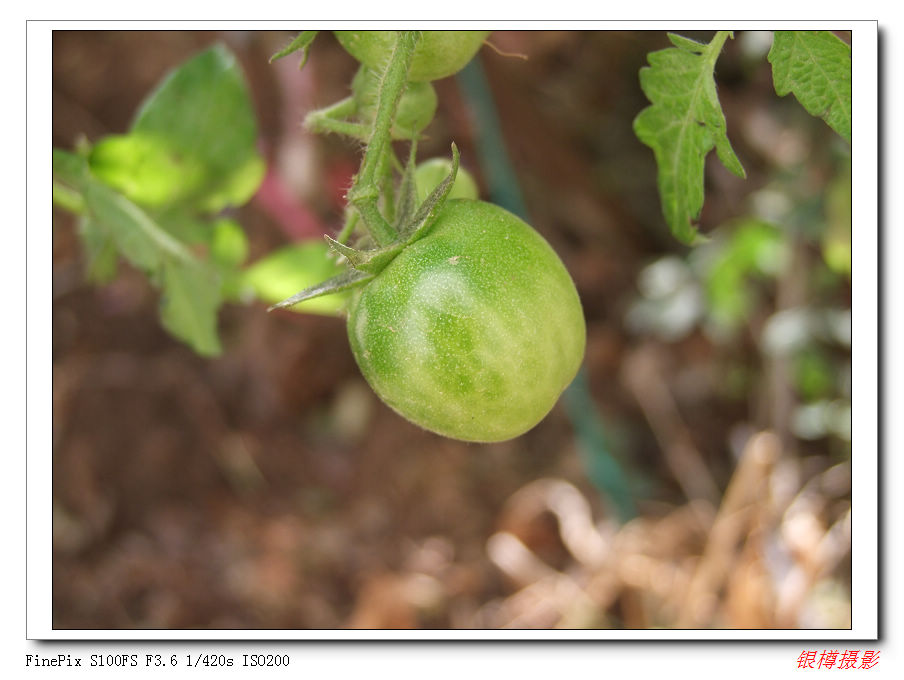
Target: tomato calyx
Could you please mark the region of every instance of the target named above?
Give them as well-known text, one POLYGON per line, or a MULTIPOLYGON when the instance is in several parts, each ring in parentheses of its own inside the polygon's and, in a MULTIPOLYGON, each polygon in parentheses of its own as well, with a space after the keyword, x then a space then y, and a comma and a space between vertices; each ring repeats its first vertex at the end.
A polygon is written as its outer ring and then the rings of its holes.
POLYGON ((416 202, 414 154, 410 158, 402 180, 396 229, 398 237, 388 245, 365 249, 351 247, 325 234, 325 238, 332 251, 345 258, 351 268, 346 271, 321 283, 306 289, 270 307, 268 311, 290 307, 303 301, 349 289, 363 284, 376 276, 404 249, 425 235, 437 218, 452 189, 458 172, 460 155, 454 142, 452 148, 452 165, 449 173, 424 200, 415 212, 411 208, 416 202))

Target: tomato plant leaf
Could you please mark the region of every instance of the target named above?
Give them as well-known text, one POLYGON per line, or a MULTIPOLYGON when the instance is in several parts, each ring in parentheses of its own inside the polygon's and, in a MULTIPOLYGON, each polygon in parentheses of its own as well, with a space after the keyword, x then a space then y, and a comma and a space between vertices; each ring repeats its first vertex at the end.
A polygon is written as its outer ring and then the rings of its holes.
POLYGON ((247 240, 240 226, 230 219, 209 220, 206 215, 247 201, 263 179, 264 163, 257 149, 257 125, 247 87, 234 56, 224 47, 218 45, 202 52, 171 72, 142 104, 128 134, 110 136, 78 154, 53 149, 54 203, 81 216, 79 232, 85 250, 89 277, 102 281, 114 276, 117 254, 146 274, 153 285, 161 289, 160 317, 164 327, 200 354, 211 355, 221 352, 216 326, 217 312, 223 296, 236 293, 240 279, 238 268, 247 255, 247 240), (209 258, 202 261, 188 247, 206 247, 209 258))
POLYGON ((207 169, 197 157, 185 153, 164 136, 154 133, 133 132, 125 135, 109 135, 93 146, 88 156, 91 171, 94 176, 122 193, 131 200, 145 207, 158 207, 192 200, 205 190, 205 183, 209 181, 207 169))
POLYGON ((822 118, 830 127, 850 143, 852 138, 852 88, 851 47, 830 31, 776 31, 767 59, 772 64, 773 80, 776 93, 782 97, 792 92, 801 104, 811 115, 822 118))
POLYGON ((211 260, 218 266, 228 268, 240 266, 247 259, 249 247, 248 239, 243 229, 239 223, 229 218, 221 218, 214 221, 209 249, 211 260))
POLYGON ((113 240, 103 228, 89 215, 80 219, 79 226, 79 234, 84 251, 85 259, 86 275, 89 280, 99 284, 107 283, 115 277, 117 266, 117 260, 118 254, 113 240))
POLYGON ((168 331, 191 346, 197 353, 206 356, 218 355, 221 351, 217 330, 217 312, 220 302, 220 281, 213 272, 196 260, 188 261, 171 258, 165 258, 162 271, 162 291, 160 301, 160 320, 168 331))
MULTIPOLYGON (((160 183, 177 191, 174 198, 185 198, 178 191, 187 192, 180 184, 188 184, 192 204, 201 211, 214 213, 230 205, 242 205, 253 195, 263 178, 264 162, 257 150, 257 124, 249 93, 235 56, 222 45, 217 45, 202 52, 171 72, 140 107, 130 132, 138 141, 118 150, 121 174, 142 172, 146 182, 148 173, 165 174, 160 183), (149 151, 148 142, 163 145, 157 152, 149 151)), ((105 178, 109 180, 111 159, 106 156, 105 178)))
POLYGON ((303 50, 302 58, 299 65, 299 69, 303 68, 307 61, 309 54, 310 48, 318 32, 318 31, 309 30, 303 31, 284 48, 270 57, 270 63, 289 55, 299 50, 303 50))
POLYGON ((704 194, 704 163, 706 155, 715 147, 718 156, 725 167, 738 176, 744 177, 745 173, 727 138, 725 120, 718 98, 713 74, 714 66, 728 33, 720 31, 709 44, 702 44, 680 36, 668 34, 674 47, 650 53, 648 59, 650 65, 639 70, 641 89, 652 103, 635 118, 634 131, 640 141, 653 149, 658 167, 658 185, 665 219, 675 237, 686 243, 693 243, 697 234, 694 223, 702 209, 704 194))
POLYGON ((756 278, 775 277, 786 263, 788 255, 788 243, 781 229, 759 218, 741 218, 728 226, 718 238, 707 244, 706 263, 702 277, 707 301, 708 312, 713 322, 722 329, 733 330, 748 318, 757 290, 749 283, 756 278))
POLYGON ((109 281, 115 274, 117 255, 121 255, 133 265, 144 272, 155 285, 161 288, 160 314, 161 322, 168 331, 191 346, 198 353, 209 356, 221 352, 216 327, 217 312, 220 302, 220 279, 152 216, 126 197, 91 174, 83 157, 54 149, 53 160, 54 180, 78 196, 83 201, 84 211, 79 224, 79 234, 85 251, 88 277, 98 282, 109 281))
POLYGON ((84 183, 87 175, 87 165, 85 160, 82 156, 53 147, 52 154, 52 171, 55 181, 71 189, 80 190, 84 183))
POLYGON ((52 190, 52 199, 54 204, 73 214, 82 214, 85 210, 84 200, 79 192, 62 182, 53 179, 52 190))
POLYGON ((123 196, 99 181, 90 180, 85 185, 84 196, 90 214, 113 241, 121 254, 135 266, 149 274, 153 274, 159 271, 165 257, 186 261, 194 258, 186 248, 163 229, 143 210, 123 196))

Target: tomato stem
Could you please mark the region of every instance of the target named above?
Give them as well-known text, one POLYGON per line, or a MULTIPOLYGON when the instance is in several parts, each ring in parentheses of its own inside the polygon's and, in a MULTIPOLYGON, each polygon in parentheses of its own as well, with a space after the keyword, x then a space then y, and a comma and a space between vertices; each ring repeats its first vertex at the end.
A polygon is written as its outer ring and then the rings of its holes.
POLYGON ((359 214, 350 208, 347 208, 345 214, 345 219, 343 227, 335 239, 340 243, 343 244, 347 243, 359 221, 359 214))
POLYGON ((350 97, 328 107, 310 112, 305 118, 304 124, 307 129, 318 134, 331 132, 344 135, 366 141, 371 131, 365 125, 347 120, 346 118, 355 113, 355 101, 350 97))
POLYGON ((408 82, 408 72, 414 52, 421 35, 419 31, 400 31, 393 51, 385 70, 381 75, 377 109, 361 168, 348 194, 348 199, 358 212, 365 227, 378 245, 385 246, 396 240, 398 234, 380 212, 378 206, 380 194, 378 183, 381 171, 385 168, 385 160, 391 148, 391 129, 397 106, 408 82))
POLYGON ((714 65, 727 39, 732 36, 732 31, 717 31, 712 40, 707 47, 706 52, 706 58, 711 65, 714 65))

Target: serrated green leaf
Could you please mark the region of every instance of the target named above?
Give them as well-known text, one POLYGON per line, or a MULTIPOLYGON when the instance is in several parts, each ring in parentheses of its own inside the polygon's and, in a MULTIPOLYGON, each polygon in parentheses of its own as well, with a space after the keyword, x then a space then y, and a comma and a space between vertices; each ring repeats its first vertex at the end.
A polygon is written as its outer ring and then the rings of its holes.
POLYGON ((643 110, 634 120, 634 132, 641 141, 654 150, 658 168, 658 185, 665 218, 676 238, 686 243, 694 242, 697 232, 694 223, 702 209, 704 193, 704 159, 713 147, 725 167, 742 178, 745 173, 727 138, 725 119, 717 96, 713 72, 716 59, 728 34, 720 31, 710 44, 703 45, 679 36, 668 36, 675 46, 647 55, 650 66, 640 69, 640 85, 652 105, 643 110))
POLYGON ((776 31, 767 59, 772 65, 774 87, 780 97, 792 92, 808 113, 821 118, 834 130, 850 143, 852 138, 852 90, 851 47, 829 31, 776 31))
POLYGON ((198 353, 205 356, 214 356, 222 352, 217 332, 217 312, 220 302, 220 281, 211 271, 196 261, 187 261, 165 258, 162 271, 162 289, 160 303, 160 319, 166 329, 176 337, 186 342, 198 353))
POLYGON ((705 43, 701 43, 692 39, 677 34, 669 33, 668 32, 667 37, 674 46, 680 48, 699 54, 704 53, 708 45, 705 43))
MULTIPOLYGON (((156 162, 149 167, 156 172, 173 172, 173 166, 179 169, 178 180, 190 186, 193 205, 199 210, 213 213, 231 205, 242 205, 253 195, 263 178, 264 162, 257 150, 257 126, 253 108, 245 81, 234 55, 220 44, 202 52, 173 71, 143 103, 132 126, 131 133, 149 140, 162 140, 165 144, 164 152, 152 157, 156 162), (198 177, 198 167, 203 170, 202 177, 198 177)), ((172 184, 172 177, 161 179, 168 186, 172 184)), ((121 171, 127 172, 130 166, 126 164, 121 171)), ((147 161, 138 155, 137 160, 147 161)))
POLYGON ((269 61, 272 62, 289 55, 299 50, 303 50, 302 58, 298 69, 304 68, 309 55, 310 48, 318 32, 313 30, 308 31, 302 31, 296 38, 292 40, 288 46, 271 56, 269 61))

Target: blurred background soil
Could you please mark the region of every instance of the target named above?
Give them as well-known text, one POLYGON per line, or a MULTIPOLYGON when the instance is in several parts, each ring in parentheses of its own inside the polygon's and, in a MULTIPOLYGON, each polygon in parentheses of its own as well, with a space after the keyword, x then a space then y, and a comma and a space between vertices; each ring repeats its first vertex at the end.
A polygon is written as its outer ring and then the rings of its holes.
MULTIPOLYGON (((756 297, 733 336, 707 333, 706 310, 675 295, 692 277, 687 250, 670 235, 661 218, 653 153, 632 134, 632 118, 648 104, 636 77, 650 51, 669 46, 664 32, 495 32, 479 55, 532 224, 552 243, 575 278, 587 317, 586 391, 561 402, 537 428, 511 442, 469 445, 427 433, 401 419, 373 395, 354 365, 341 318, 265 312, 265 304, 227 305, 219 318, 225 352, 217 359, 201 359, 159 327, 155 289, 124 263, 116 280, 100 288, 87 283, 74 220, 55 210, 53 233, 53 625, 59 629, 198 628, 767 628, 850 627, 850 435, 838 382, 850 369, 850 347, 827 341, 803 388, 797 356, 766 351, 761 337, 779 312, 833 310, 850 315, 849 278, 827 275, 818 236, 802 228, 785 239, 790 262, 770 278, 743 283, 756 297), (609 462, 626 477, 629 502, 619 507, 593 467, 609 462), (836 408, 807 431, 806 409, 816 402, 836 408), (812 397, 812 383, 833 385, 812 397)), ((166 72, 212 42, 223 41, 237 54, 248 79, 259 119, 261 148, 292 200, 260 195, 236 214, 251 238, 251 261, 290 240, 337 232, 341 224, 342 195, 358 165, 358 149, 337 137, 312 137, 300 127, 305 112, 343 98, 357 66, 327 32, 319 35, 304 71, 295 58, 267 63, 292 35, 280 32, 109 32, 55 32, 53 59, 53 144, 70 150, 82 134, 92 141, 126 130, 139 103, 166 72)), ((737 180, 710 157, 701 230, 712 234, 788 185, 824 224, 826 196, 839 167, 833 133, 791 99, 776 98, 760 35, 738 35, 719 60, 717 76, 730 139, 749 176, 737 180)), ((473 117, 459 79, 436 82, 441 105, 420 156, 445 155, 454 138, 468 167, 486 189, 473 117)))

